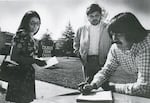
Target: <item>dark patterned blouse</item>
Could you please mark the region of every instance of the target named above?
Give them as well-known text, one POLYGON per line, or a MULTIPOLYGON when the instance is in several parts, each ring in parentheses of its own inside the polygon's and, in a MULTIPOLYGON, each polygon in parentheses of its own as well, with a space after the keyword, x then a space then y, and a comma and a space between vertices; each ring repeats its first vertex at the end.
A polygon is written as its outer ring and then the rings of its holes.
POLYGON ((33 57, 34 58, 38 51, 38 45, 36 43, 35 39, 25 32, 26 31, 21 30, 17 32, 16 35, 13 40, 15 40, 13 42, 14 44, 13 45, 17 47, 19 51, 19 54, 26 57, 33 57))
POLYGON ((34 60, 35 54, 36 54, 38 49, 37 48, 36 41, 27 33, 22 30, 21 30, 17 32, 13 39, 13 47, 16 47, 12 49, 16 49, 15 52, 17 52, 15 56, 17 57, 16 62, 19 63, 20 67, 20 69, 24 72, 20 72, 22 73, 17 75, 21 75, 21 77, 11 82, 9 82, 7 90, 6 100, 9 101, 20 103, 23 101, 24 103, 28 103, 32 101, 36 98, 35 87, 35 71, 31 64, 33 64, 26 58, 30 58, 30 60, 34 60))

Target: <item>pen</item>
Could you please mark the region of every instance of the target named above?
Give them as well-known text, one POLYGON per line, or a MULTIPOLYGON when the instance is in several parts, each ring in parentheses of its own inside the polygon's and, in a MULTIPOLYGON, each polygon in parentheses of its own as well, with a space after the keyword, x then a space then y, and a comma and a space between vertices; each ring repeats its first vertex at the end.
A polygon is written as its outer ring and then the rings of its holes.
POLYGON ((83 85, 88 84, 89 77, 87 78, 85 78, 87 79, 83 82, 79 84, 78 83, 78 87, 85 86, 83 85))

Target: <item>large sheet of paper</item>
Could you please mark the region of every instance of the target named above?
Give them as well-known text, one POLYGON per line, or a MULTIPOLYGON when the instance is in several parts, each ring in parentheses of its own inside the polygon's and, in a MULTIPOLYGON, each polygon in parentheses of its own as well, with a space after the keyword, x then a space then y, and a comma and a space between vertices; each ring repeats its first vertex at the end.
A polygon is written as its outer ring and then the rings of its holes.
POLYGON ((32 64, 33 67, 38 70, 48 68, 52 66, 57 64, 58 62, 57 58, 55 57, 50 57, 48 58, 38 58, 41 60, 45 60, 47 65, 43 66, 39 66, 36 64, 32 64))
POLYGON ((107 102, 105 103, 112 103, 113 101, 113 100, 112 96, 113 98, 112 93, 111 91, 100 91, 98 92, 92 92, 91 94, 87 95, 80 94, 77 98, 77 102, 80 102, 78 103, 83 102, 92 102, 92 103, 96 102, 101 103, 102 102, 103 103, 107 102))

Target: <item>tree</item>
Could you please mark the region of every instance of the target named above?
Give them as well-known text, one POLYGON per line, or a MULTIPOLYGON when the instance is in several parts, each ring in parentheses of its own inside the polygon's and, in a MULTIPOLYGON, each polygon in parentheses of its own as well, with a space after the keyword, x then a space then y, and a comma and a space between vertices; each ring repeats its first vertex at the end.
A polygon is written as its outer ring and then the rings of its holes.
POLYGON ((41 56, 44 57, 49 57, 53 56, 54 43, 49 32, 48 33, 48 29, 47 31, 44 35, 43 33, 43 37, 39 42, 39 54, 38 54, 41 58, 41 56))
POLYGON ((12 39, 15 34, 8 32, 4 31, 0 31, 0 54, 3 55, 9 55, 10 53, 10 51, 12 43, 12 39))
POLYGON ((50 34, 47 28, 47 30, 45 34, 44 32, 43 37, 41 41, 42 41, 44 45, 53 45, 53 41, 51 37, 51 32, 50 34))
POLYGON ((69 21, 68 25, 67 25, 65 30, 62 35, 62 39, 64 40, 63 43, 63 47, 62 48, 64 49, 65 55, 69 56, 73 56, 73 44, 74 34, 75 34, 73 30, 70 22, 69 21))

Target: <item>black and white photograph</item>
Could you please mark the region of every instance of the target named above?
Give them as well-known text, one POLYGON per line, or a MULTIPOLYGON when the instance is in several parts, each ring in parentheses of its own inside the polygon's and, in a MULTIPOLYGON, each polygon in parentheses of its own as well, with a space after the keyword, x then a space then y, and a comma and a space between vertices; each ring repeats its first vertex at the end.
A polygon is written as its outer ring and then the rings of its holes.
POLYGON ((150 0, 0 0, 0 77, 0 103, 150 103, 150 21, 149 23, 150 15, 150 0))

